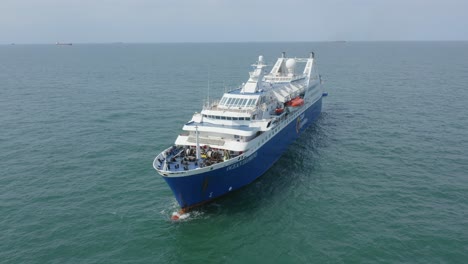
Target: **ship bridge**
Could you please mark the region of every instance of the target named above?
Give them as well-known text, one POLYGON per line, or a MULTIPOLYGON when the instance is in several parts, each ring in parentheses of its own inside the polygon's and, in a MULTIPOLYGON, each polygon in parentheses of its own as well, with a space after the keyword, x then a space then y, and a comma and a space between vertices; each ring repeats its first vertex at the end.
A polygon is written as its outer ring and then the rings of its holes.
POLYGON ((259 95, 246 95, 242 94, 226 93, 222 98, 217 106, 220 109, 253 109, 256 107, 258 99, 259 99, 259 95))

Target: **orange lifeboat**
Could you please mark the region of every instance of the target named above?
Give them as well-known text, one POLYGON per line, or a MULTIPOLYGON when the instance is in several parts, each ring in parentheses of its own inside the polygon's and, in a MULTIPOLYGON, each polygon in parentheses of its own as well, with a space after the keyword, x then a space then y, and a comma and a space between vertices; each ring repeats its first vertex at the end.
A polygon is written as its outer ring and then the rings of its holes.
POLYGON ((295 98, 286 103, 286 105, 294 107, 302 106, 304 104, 304 100, 302 98, 298 97, 295 98))
POLYGON ((282 108, 276 108, 275 111, 276 114, 279 115, 282 113, 283 113, 284 109, 282 108))

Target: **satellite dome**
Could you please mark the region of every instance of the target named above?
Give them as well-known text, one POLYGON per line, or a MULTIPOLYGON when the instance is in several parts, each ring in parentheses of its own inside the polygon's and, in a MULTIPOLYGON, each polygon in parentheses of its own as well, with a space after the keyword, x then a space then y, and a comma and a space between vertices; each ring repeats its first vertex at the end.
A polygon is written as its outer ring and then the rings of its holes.
POLYGON ((296 62, 296 60, 291 58, 286 61, 286 66, 288 73, 289 76, 293 76, 294 74, 296 62))
POLYGON ((289 70, 293 70, 294 69, 296 64, 296 60, 291 58, 286 61, 286 66, 289 70))

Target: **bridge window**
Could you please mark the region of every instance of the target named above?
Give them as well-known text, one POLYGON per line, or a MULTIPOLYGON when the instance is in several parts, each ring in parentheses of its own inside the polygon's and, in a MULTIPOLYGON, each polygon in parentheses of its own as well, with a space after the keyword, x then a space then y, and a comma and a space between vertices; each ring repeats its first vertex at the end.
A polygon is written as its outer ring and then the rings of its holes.
POLYGON ((228 97, 224 97, 220 100, 219 105, 220 105, 228 107, 251 107, 255 105, 257 101, 257 99, 241 98, 228 97))
POLYGON ((219 104, 222 105, 226 102, 227 98, 225 97, 223 97, 219 104))
POLYGON ((256 99, 249 99, 248 104, 247 102, 247 106, 250 106, 248 107, 255 105, 256 99))

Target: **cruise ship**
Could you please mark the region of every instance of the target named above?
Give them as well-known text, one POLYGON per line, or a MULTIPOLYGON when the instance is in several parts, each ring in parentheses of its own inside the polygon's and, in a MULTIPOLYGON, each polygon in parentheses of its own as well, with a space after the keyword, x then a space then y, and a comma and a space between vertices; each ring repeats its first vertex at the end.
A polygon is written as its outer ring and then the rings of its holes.
POLYGON ((178 136, 173 145, 164 150, 154 159, 153 166, 168 184, 183 212, 240 188, 252 182, 266 172, 281 156, 292 142, 301 135, 305 129, 313 123, 321 113, 323 92, 321 77, 318 72, 313 52, 306 58, 288 58, 284 52, 268 72, 263 56, 259 56, 258 61, 254 64, 248 80, 239 87, 223 94, 221 99, 206 102, 200 113, 194 113, 190 121, 183 126, 183 133, 178 136))

